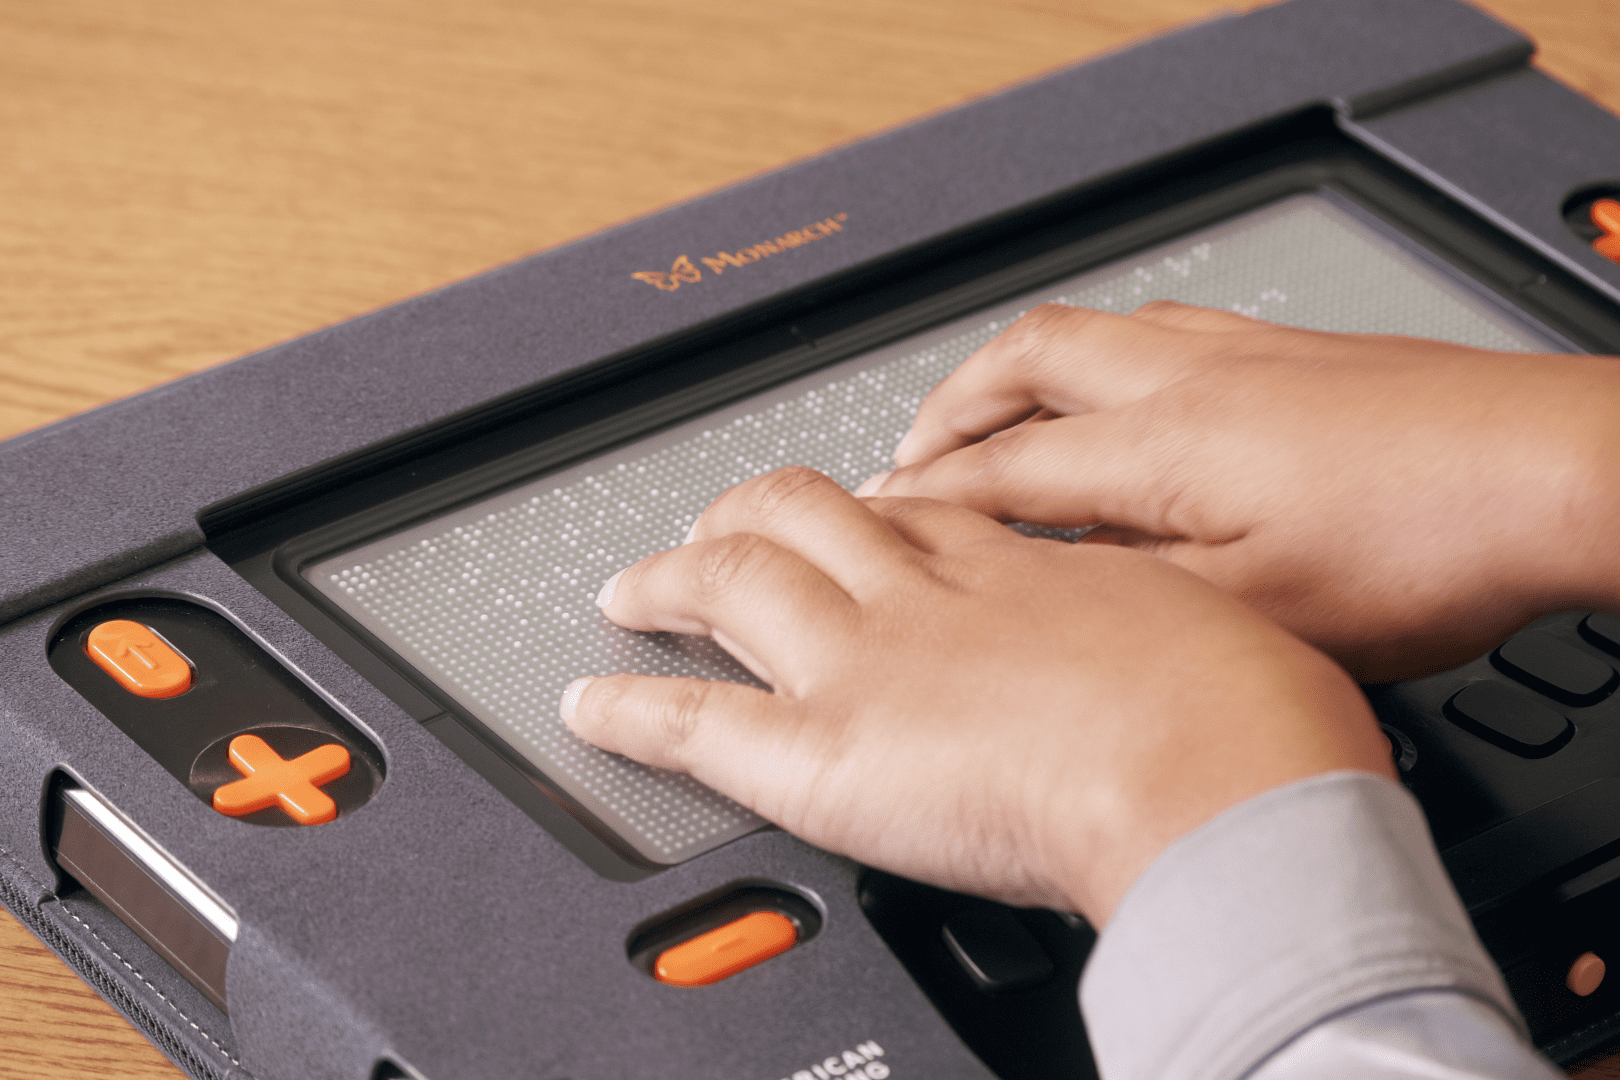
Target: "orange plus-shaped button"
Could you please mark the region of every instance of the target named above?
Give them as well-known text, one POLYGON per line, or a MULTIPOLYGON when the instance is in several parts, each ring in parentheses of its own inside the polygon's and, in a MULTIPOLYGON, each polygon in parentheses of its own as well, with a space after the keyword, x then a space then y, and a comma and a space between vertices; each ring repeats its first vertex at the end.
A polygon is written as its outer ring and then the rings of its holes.
POLYGON ((229 746, 230 761, 245 778, 220 786, 213 795, 213 807, 228 816, 241 816, 278 805, 300 825, 313 825, 333 820, 337 815, 336 803, 318 788, 347 774, 351 764, 348 748, 336 743, 323 745, 292 760, 284 760, 260 737, 248 733, 234 737, 229 746))
POLYGON ((88 635, 85 645, 88 656, 129 692, 147 698, 169 698, 185 692, 192 685, 192 671, 189 662, 147 627, 131 620, 111 620, 97 625, 88 635))
POLYGON ((1594 249, 1611 260, 1620 262, 1620 201, 1604 198, 1593 203, 1590 213, 1592 222, 1605 234, 1593 242, 1594 249))

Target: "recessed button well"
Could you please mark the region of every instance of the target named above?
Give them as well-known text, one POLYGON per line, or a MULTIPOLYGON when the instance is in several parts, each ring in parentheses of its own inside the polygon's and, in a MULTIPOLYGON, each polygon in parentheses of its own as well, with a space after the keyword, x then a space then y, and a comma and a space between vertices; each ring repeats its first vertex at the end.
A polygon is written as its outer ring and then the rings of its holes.
POLYGON ((286 786, 293 804, 311 821, 325 817, 330 803, 339 817, 362 808, 382 786, 385 766, 380 748, 302 679, 222 613, 200 603, 171 597, 124 593, 74 614, 53 631, 46 654, 55 673, 198 799, 214 808, 219 789, 229 788, 222 799, 236 820, 255 827, 300 828, 305 824, 279 797, 257 811, 232 800, 254 785, 230 786, 281 762, 287 766, 326 746, 322 754, 298 766, 308 787, 286 786), (329 775, 340 755, 347 759, 346 772, 329 775), (248 767, 239 751, 248 746, 248 767), (266 750, 257 756, 253 747, 262 743, 266 750))
POLYGON ((1531 696, 1503 683, 1492 681, 1470 683, 1446 704, 1446 713, 1455 722, 1481 737, 1503 748, 1526 757, 1541 757, 1562 746, 1569 736, 1572 727, 1567 718, 1531 696))
POLYGON ((110 620, 93 627, 86 640, 85 649, 91 660, 129 692, 141 697, 159 699, 177 696, 191 687, 193 679, 191 666, 184 657, 147 626, 130 620, 110 620))
POLYGON ((1495 652, 1492 658, 1495 666, 1516 681, 1567 705, 1584 706, 1594 704, 1612 693, 1620 679, 1610 665, 1540 629, 1517 634, 1495 652))
POLYGON ((664 983, 680 986, 702 986, 718 982, 779 954, 792 947, 797 942, 797 930, 792 920, 775 911, 756 911, 666 950, 659 955, 654 967, 654 976, 664 983))

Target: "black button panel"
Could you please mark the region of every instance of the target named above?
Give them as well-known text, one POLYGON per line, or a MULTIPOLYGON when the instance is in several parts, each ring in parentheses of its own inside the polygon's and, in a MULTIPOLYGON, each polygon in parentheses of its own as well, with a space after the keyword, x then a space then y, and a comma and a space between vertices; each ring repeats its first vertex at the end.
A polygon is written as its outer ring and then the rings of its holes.
POLYGON ((1491 658, 1495 666, 1514 680, 1566 705, 1585 706, 1594 704, 1609 696, 1620 682, 1620 677, 1608 664, 1541 629, 1530 629, 1517 634, 1497 650, 1491 658))
POLYGON ((1502 969, 1538 1045, 1562 1046, 1566 1060, 1586 1051, 1572 1032, 1594 1032, 1620 1011, 1620 985, 1610 978, 1590 996, 1578 996, 1567 983, 1572 960, 1590 951, 1611 960, 1620 954, 1614 914, 1620 895, 1620 698, 1620 617, 1584 610, 1546 614, 1502 645, 1457 668, 1404 682, 1364 687, 1381 723, 1408 736, 1418 752, 1412 768, 1400 770, 1400 779, 1420 801, 1437 846, 1484 945, 1502 969))
POLYGON ((1564 745, 1572 735, 1573 727, 1568 719, 1532 696, 1506 684, 1488 680, 1469 684, 1451 698, 1444 707, 1448 717, 1469 731, 1505 749, 1526 757, 1543 757, 1564 745))

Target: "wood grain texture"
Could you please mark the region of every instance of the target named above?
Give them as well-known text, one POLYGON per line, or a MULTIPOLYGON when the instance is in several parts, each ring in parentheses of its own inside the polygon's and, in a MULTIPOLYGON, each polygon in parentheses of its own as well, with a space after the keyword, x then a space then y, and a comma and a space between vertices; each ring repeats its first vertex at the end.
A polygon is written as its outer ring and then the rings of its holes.
POLYGON ((123 1077, 147 1080, 180 1080, 184 1075, 18 922, 0 908, 0 1076, 22 1080, 123 1077))
MULTIPOLYGON (((1216 0, 847 0, 553 0, 547 4, 509 0, 261 0, 247 5, 205 0, 0 0, 0 437, 8 436, 556 244, 1233 5, 1216 0)), ((172 1080, 180 1073, 7 916, 0 915, 0 1078, 112 1076, 172 1080)), ((1539 40, 1541 67, 1620 112, 1620 37, 1611 0, 1487 0, 1486 7, 1539 40)), ((1620 1078, 1620 1066, 1597 1065, 1582 1076, 1620 1078)))

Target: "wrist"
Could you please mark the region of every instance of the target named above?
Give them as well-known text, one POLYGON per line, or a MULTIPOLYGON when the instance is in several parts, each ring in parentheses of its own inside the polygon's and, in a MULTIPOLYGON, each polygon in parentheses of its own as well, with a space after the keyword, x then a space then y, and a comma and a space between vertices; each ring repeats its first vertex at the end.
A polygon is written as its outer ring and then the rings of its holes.
POLYGON ((1541 421, 1550 425, 1545 438, 1563 460, 1547 459, 1544 528, 1533 531, 1534 550, 1523 553, 1522 566, 1507 568, 1509 593, 1528 594, 1528 619, 1566 608, 1587 607, 1620 611, 1620 559, 1615 555, 1616 538, 1620 536, 1620 360, 1604 357, 1567 357, 1567 392, 1555 395, 1562 415, 1545 415, 1541 421))
MULTIPOLYGON (((1173 843, 1235 807, 1265 793, 1314 776, 1349 771, 1395 779, 1387 741, 1360 690, 1341 668, 1313 649, 1290 639, 1291 645, 1255 667, 1246 685, 1209 686, 1200 723, 1192 730, 1178 724, 1163 730, 1174 737, 1161 745, 1143 740, 1144 751, 1106 782, 1071 791, 1063 813, 1048 813, 1058 885, 1075 909, 1101 929, 1140 876, 1173 843)), ((1131 736, 1141 738, 1143 724, 1131 736)))

